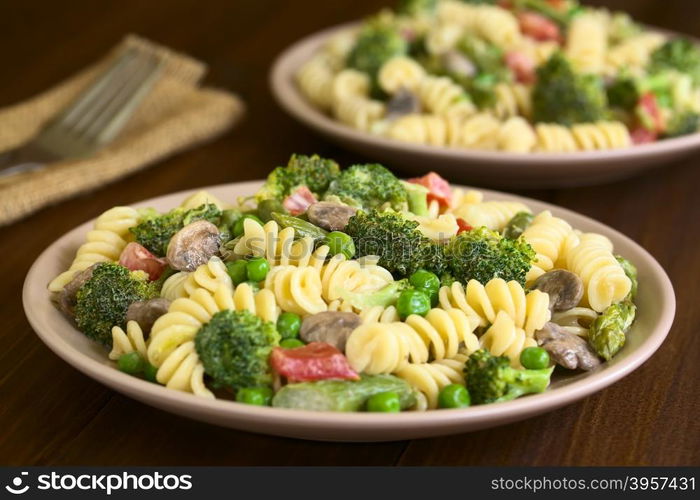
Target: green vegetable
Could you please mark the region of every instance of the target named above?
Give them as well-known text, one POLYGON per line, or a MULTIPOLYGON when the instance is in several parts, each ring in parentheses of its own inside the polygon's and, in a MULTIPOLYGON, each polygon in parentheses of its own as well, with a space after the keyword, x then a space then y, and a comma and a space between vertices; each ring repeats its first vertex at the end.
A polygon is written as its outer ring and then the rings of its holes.
POLYGON ((347 58, 347 66, 365 72, 375 83, 378 71, 385 62, 395 57, 405 55, 408 50, 408 44, 395 27, 375 22, 371 22, 364 25, 354 46, 347 58))
POLYGON ((271 214, 276 213, 286 214, 287 212, 282 203, 282 202, 276 199, 265 199, 258 203, 256 211, 260 220, 263 222, 268 222, 273 219, 271 214))
POLYGON ((338 231, 334 231, 327 234, 324 242, 330 249, 330 255, 343 254, 347 259, 351 259, 355 254, 355 246, 352 238, 348 234, 338 231))
POLYGON ((221 217, 220 222, 220 226, 224 227, 226 231, 232 233, 233 231, 233 227, 237 221, 243 217, 243 213, 237 209, 228 209, 223 211, 221 217))
POLYGON ((528 347, 523 350, 520 355, 520 362, 524 368, 534 370, 545 369, 549 367, 550 363, 550 357, 546 350, 540 347, 528 347))
POLYGON ((236 401, 248 404, 260 406, 270 406, 273 394, 271 387, 251 387, 249 388, 242 388, 237 391, 236 396, 236 401))
POLYGON ((665 138, 681 137, 681 136, 695 133, 699 131, 700 127, 700 116, 698 113, 691 111, 686 111, 674 115, 671 119, 664 134, 665 138))
POLYGON ((302 322, 301 317, 295 313, 289 312, 284 312, 278 317, 277 324, 277 329, 282 339, 292 339, 298 337, 302 322))
POLYGON ((251 259, 246 262, 246 272, 248 279, 255 282, 259 282, 264 280, 270 270, 270 264, 265 258, 261 257, 257 257, 251 259))
POLYGON ((258 203, 268 199, 273 199, 281 202, 287 196, 299 186, 305 186, 319 198, 327 189, 331 181, 339 175, 340 169, 337 163, 333 160, 322 158, 317 155, 310 156, 300 155, 292 155, 286 167, 276 167, 269 175, 263 187, 256 193, 255 198, 258 203))
POLYGON ((625 273, 632 283, 631 290, 627 298, 633 301, 636 296, 638 288, 638 272, 636 267, 628 260, 621 256, 617 255, 615 257, 623 269, 625 273))
POLYGON ((593 321, 590 327, 588 339, 591 346, 597 354, 606 360, 610 360, 623 346, 626 340, 626 334, 634 320, 636 313, 636 306, 629 299, 612 305, 593 321))
POLYGON ((680 37, 668 41, 658 48, 651 54, 649 67, 649 71, 653 73, 666 70, 675 70, 682 73, 690 75, 693 80, 696 84, 700 83, 700 48, 689 39, 680 37))
POLYGON ((388 391, 372 395, 367 401, 367 411, 372 412, 399 413, 401 410, 401 402, 400 397, 395 391, 388 391))
POLYGON ((606 91, 609 106, 627 111, 632 111, 637 104, 640 96, 639 90, 636 81, 632 78, 623 76, 616 79, 609 84, 606 91))
POLYGON ((292 349, 300 347, 304 347, 305 343, 297 338, 289 338, 282 340, 280 343, 280 347, 287 349, 292 349))
POLYGON ((431 14, 435 12, 437 0, 399 0, 396 9, 397 13, 412 16, 423 14, 431 14))
POLYGON ((412 213, 419 216, 424 216, 428 215, 428 207, 427 196, 429 192, 429 189, 419 184, 402 181, 401 182, 405 189, 407 194, 408 210, 412 213))
POLYGON ((289 215, 273 212, 272 215, 273 220, 282 228, 292 227, 295 231, 295 238, 311 237, 315 241, 323 240, 327 236, 327 231, 311 223, 300 218, 289 215))
POLYGON ((241 237, 244 233, 244 223, 246 219, 252 220, 258 223, 263 227, 264 223, 260 218, 253 214, 245 214, 235 223, 232 229, 232 233, 234 237, 241 237))
POLYGON ((440 279, 432 272, 421 269, 412 274, 409 278, 409 282, 414 288, 423 292, 431 298, 431 306, 433 307, 437 304, 438 298, 438 294, 440 287, 440 279))
POLYGON ((402 320, 413 314, 424 316, 430 311, 431 305, 431 300, 430 296, 421 290, 413 289, 407 289, 400 294, 396 305, 398 314, 402 320))
POLYGON ((464 370, 467 384, 467 388, 472 400, 475 404, 483 404, 507 401, 517 398, 526 394, 543 392, 549 384, 553 366, 549 368, 536 370, 521 370, 510 367, 510 359, 506 356, 494 356, 484 349, 480 349, 471 354, 466 363, 464 370))
POLYGON ((518 281, 521 285, 525 286, 525 277, 535 257, 535 252, 528 243, 521 238, 514 240, 508 239, 485 227, 481 227, 461 233, 452 239, 445 248, 445 253, 453 277, 466 284, 470 279, 475 279, 484 284, 494 278, 501 278, 507 281, 514 280, 518 281))
POLYGON ((211 377, 214 385, 218 387, 224 386, 237 389, 270 385, 272 379, 268 359, 271 349, 278 344, 280 338, 274 323, 264 321, 246 310, 240 311, 225 310, 215 314, 208 323, 202 326, 195 338, 195 348, 204 367, 205 373, 211 377))
POLYGON ((357 309, 362 310, 377 306, 385 308, 396 303, 399 297, 403 291, 409 288, 408 280, 404 279, 392 282, 381 289, 374 292, 350 292, 346 290, 341 290, 341 295, 342 299, 357 309))
POLYGON ((325 197, 339 200, 344 203, 352 206, 367 209, 388 206, 395 210, 401 210, 407 208, 407 193, 401 181, 392 173, 380 164, 365 164, 361 165, 355 165, 343 170, 339 177, 331 183, 325 197))
POLYGON ((177 208, 165 214, 159 215, 152 214, 144 219, 136 226, 129 229, 137 242, 156 255, 161 257, 166 255, 168 245, 172 236, 185 226, 195 221, 204 219, 218 226, 223 213, 213 204, 206 204, 190 210, 177 208))
POLYGON ((533 122, 557 123, 568 126, 578 123, 589 123, 604 119, 606 115, 607 98, 601 77, 576 73, 562 53, 557 52, 545 63, 537 69, 537 81, 534 86, 532 95, 533 107, 533 122))
POLYGON ((398 213, 371 211, 365 212, 360 211, 351 218, 344 230, 353 238, 357 252, 356 256, 376 255, 380 257, 379 264, 400 278, 407 276, 419 269, 426 269, 440 275, 447 267, 442 247, 423 235, 417 228, 419 222, 408 220, 398 213))
POLYGON ((143 372, 145 379, 150 382, 157 383, 157 376, 158 368, 151 364, 146 362, 143 372))
POLYGON ((131 375, 135 375, 139 374, 144 370, 145 364, 144 360, 138 352, 134 351, 133 352, 127 353, 120 356, 117 362, 118 369, 121 371, 131 375))
POLYGON ((237 261, 227 262, 226 265, 227 273, 230 277, 234 284, 234 285, 238 285, 244 282, 248 279, 247 272, 247 261, 243 260, 235 260, 237 261))
POLYGON ((508 239, 517 240, 521 235, 529 226, 534 218, 532 213, 523 211, 514 215, 503 230, 503 236, 508 239))
POLYGON ((550 3, 545 0, 514 0, 514 6, 519 9, 533 11, 542 15, 548 18, 562 26, 567 26, 575 13, 577 12, 578 8, 577 2, 569 2, 571 6, 570 10, 564 11, 556 8, 550 3))
POLYGON ((116 263, 100 263, 94 269, 91 277, 78 291, 76 297, 75 318, 78 328, 88 337, 106 346, 111 347, 112 341, 111 330, 113 326, 125 327, 126 312, 130 304, 137 301, 147 300, 158 296, 159 289, 149 282, 146 273, 139 271, 132 272, 116 263))
POLYGON ((439 408, 449 409, 450 408, 462 408, 469 407, 471 403, 471 399, 466 387, 460 384, 449 384, 441 390, 438 396, 438 404, 439 408))
POLYGON ((468 91, 471 98, 478 108, 482 109, 491 107, 495 105, 497 98, 495 92, 496 85, 498 84, 498 80, 493 74, 485 73, 481 73, 475 77, 465 81, 463 84, 468 91))
POLYGON ((394 392, 399 395, 400 407, 403 411, 416 404, 416 397, 413 389, 406 381, 391 375, 361 375, 361 379, 357 381, 341 380, 326 380, 286 385, 275 394, 272 401, 273 407, 281 407, 317 411, 358 411, 364 408, 369 398, 376 394, 388 392, 394 392))

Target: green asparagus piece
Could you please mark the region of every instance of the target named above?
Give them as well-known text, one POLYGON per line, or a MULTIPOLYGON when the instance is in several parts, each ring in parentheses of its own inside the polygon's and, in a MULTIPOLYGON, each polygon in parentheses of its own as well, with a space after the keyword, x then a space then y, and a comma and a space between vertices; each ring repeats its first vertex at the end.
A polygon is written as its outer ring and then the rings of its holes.
POLYGON ((272 406, 315 411, 330 411, 347 412, 363 410, 368 399, 373 395, 390 391, 397 393, 399 395, 402 411, 416 404, 416 397, 413 389, 408 383, 401 379, 391 375, 362 375, 360 380, 356 381, 340 380, 326 380, 286 385, 276 393, 272 401, 272 406))
POLYGON ((635 318, 636 311, 636 307, 631 300, 627 299, 623 301, 610 306, 597 318, 592 322, 589 332, 589 342, 595 352, 606 360, 610 360, 624 345, 626 338, 626 334, 635 318))
POLYGON ((531 223, 534 217, 530 212, 519 212, 514 215, 503 230, 503 237, 510 239, 517 239, 527 228, 531 223))
POLYGON ((631 281, 632 285, 628 298, 633 301, 636 296, 638 288, 638 273, 636 267, 628 260, 623 257, 619 255, 615 257, 622 267, 625 273, 631 281))
POLYGON ((327 231, 311 223, 296 217, 276 212, 271 212, 271 218, 283 228, 292 227, 295 231, 295 237, 301 238, 309 236, 315 241, 323 240, 327 234, 327 231))

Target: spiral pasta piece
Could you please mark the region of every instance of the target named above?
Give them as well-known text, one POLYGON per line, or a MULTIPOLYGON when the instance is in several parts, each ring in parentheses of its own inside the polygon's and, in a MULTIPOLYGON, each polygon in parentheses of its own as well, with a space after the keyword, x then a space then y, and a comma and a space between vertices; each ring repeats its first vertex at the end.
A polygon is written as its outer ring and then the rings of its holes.
POLYGON ((526 153, 532 151, 538 141, 533 128, 524 118, 517 116, 513 116, 505 121, 499 129, 498 138, 498 149, 504 151, 516 153, 526 153))
POLYGON ((566 238, 572 233, 573 229, 567 222, 560 218, 553 216, 550 211, 543 211, 534 218, 532 222, 522 234, 522 238, 530 244, 536 254, 536 261, 532 266, 526 277, 526 281, 530 283, 546 272, 554 268, 561 254, 566 238))
POLYGON ((477 325, 472 322, 467 314, 458 309, 445 310, 438 308, 433 308, 424 317, 414 314, 405 319, 405 323, 413 328, 423 340, 431 352, 433 359, 438 360, 455 357, 461 350, 465 350, 468 355, 479 348, 478 340, 473 331, 477 325))
POLYGON ((102 214, 96 219, 93 229, 87 233, 85 242, 78 249, 76 255, 69 268, 51 281, 48 286, 50 292, 60 292, 73 278, 77 273, 86 269, 96 263, 103 262, 110 262, 118 260, 121 253, 127 243, 130 228, 136 226, 139 222, 139 213, 131 207, 113 207, 102 214))
POLYGON ((314 56, 301 66, 296 75, 296 80, 299 87, 305 97, 318 107, 324 110, 329 110, 333 103, 333 82, 335 74, 334 70, 328 58, 325 54, 321 53, 314 56))
POLYGON ((607 23, 599 14, 592 12, 576 16, 572 21, 568 30, 566 48, 566 54, 579 71, 590 73, 600 73, 604 69, 605 57, 607 53, 607 23))
POLYGON ((436 114, 453 114, 460 113, 466 115, 470 115, 474 113, 475 109, 468 96, 464 91, 462 87, 457 84, 448 77, 425 76, 419 83, 416 90, 419 98, 423 106, 429 111, 436 114))
POLYGON ((363 323, 390 323, 400 321, 400 318, 397 310, 395 306, 389 306, 385 307, 379 306, 375 306, 362 310, 359 314, 362 319, 363 323))
POLYGON ((395 280, 389 271, 375 264, 363 264, 356 260, 347 260, 343 254, 336 254, 322 268, 320 272, 320 278, 322 286, 322 297, 327 303, 340 299, 343 291, 358 293, 365 292, 372 292, 380 289, 395 280))
POLYGON ((497 315, 492 324, 480 338, 481 347, 485 348, 492 354, 496 356, 507 356, 510 360, 513 367, 520 368, 522 367, 519 360, 520 354, 526 347, 536 347, 537 343, 534 338, 526 335, 524 331, 516 326, 512 318, 504 311, 500 311, 497 315))
POLYGON ((364 98, 369 95, 370 85, 370 80, 367 74, 351 68, 346 68, 335 75, 332 85, 332 99, 334 103, 353 98, 364 98))
POLYGON ((512 319, 517 327, 523 329, 528 336, 532 336, 536 330, 541 329, 551 316, 549 309, 549 295, 538 290, 526 292, 518 282, 514 281, 507 282, 499 278, 494 278, 484 285, 475 280, 470 280, 465 289, 459 282, 441 288, 438 295, 440 307, 448 311, 455 309, 461 310, 479 326, 485 326, 495 321, 498 314, 504 312, 512 319))
POLYGON ((429 355, 428 348, 422 339, 415 330, 405 323, 401 322, 385 323, 365 323, 353 330, 346 343, 345 354, 352 368, 359 373, 374 374, 393 373, 405 367, 409 362, 416 363, 424 363, 428 361, 429 355))
POLYGON ((378 75, 378 81, 381 88, 389 94, 393 94, 402 88, 414 91, 425 77, 426 73, 422 66, 410 57, 400 56, 391 59, 384 63, 380 69, 378 75))
POLYGON ((584 286, 584 294, 583 301, 596 311, 601 312, 611 305, 624 299, 629 293, 631 289, 631 281, 626 275, 622 267, 612 253, 613 245, 606 237, 593 233, 584 233, 578 239, 578 244, 571 247, 565 255, 566 269, 576 274, 582 279, 584 286))
POLYGON ((291 312, 304 316, 319 313, 327 310, 327 305, 323 298, 323 288, 320 274, 318 270, 311 267, 277 266, 270 270, 265 278, 264 288, 273 292, 277 303, 282 311, 291 312))
POLYGON ((577 124, 570 128, 555 124, 537 124, 535 130, 537 137, 537 150, 547 152, 568 152, 623 148, 631 145, 632 143, 629 131, 623 123, 614 121, 603 121, 594 123, 577 124))
POLYGON ((386 107, 383 102, 363 97, 351 97, 346 99, 335 101, 333 105, 333 109, 334 115, 340 122, 362 131, 371 131, 374 125, 384 117, 386 111, 386 107))
POLYGON ((621 70, 625 70, 637 73, 641 72, 647 65, 650 59, 651 53, 665 42, 666 38, 664 35, 654 32, 644 32, 633 36, 610 48, 606 55, 606 74, 616 75, 621 70))
POLYGON ((453 210, 454 215, 463 219, 473 227, 478 227, 485 226, 489 229, 495 231, 500 231, 506 226, 513 216, 520 212, 530 212, 530 210, 524 203, 508 201, 488 201, 486 202, 465 204, 453 210))
POLYGON ((181 203, 179 207, 185 210, 189 210, 197 208, 203 205, 212 204, 216 206, 219 210, 223 210, 227 208, 227 204, 218 198, 204 190, 200 190, 189 196, 181 203))
POLYGON ((512 84, 498 83, 494 90, 496 102, 494 106, 491 110, 496 117, 504 119, 519 115, 530 116, 532 108, 531 93, 529 88, 522 84, 516 83, 512 84))
POLYGON ((273 290, 265 289, 254 292, 253 288, 247 283, 242 283, 236 287, 232 297, 233 301, 233 309, 237 311, 246 310, 256 315, 265 321, 276 322, 279 315, 279 310, 273 290))
POLYGON ((146 343, 143 332, 138 323, 132 320, 127 322, 126 331, 118 326, 114 326, 111 331, 113 340, 112 345, 112 349, 108 356, 112 360, 118 360, 122 355, 134 352, 138 352, 146 360, 146 343))
POLYGON ((446 386, 452 384, 459 384, 464 385, 465 381, 463 373, 464 367, 468 356, 464 354, 457 354, 454 358, 435 361, 429 363, 415 364, 409 364, 395 373, 399 377, 403 379, 427 398, 427 409, 434 409, 438 407, 438 397, 441 390, 446 386))
POLYGON ((194 341, 187 341, 180 345, 174 350, 170 354, 163 362, 156 373, 156 380, 170 389, 178 390, 184 392, 192 393, 197 396, 210 399, 214 399, 214 395, 206 386, 204 382, 204 368, 195 349, 195 345, 194 341))
POLYGON ((457 24, 498 46, 502 48, 507 49, 517 46, 521 43, 522 38, 517 18, 509 11, 496 6, 484 5, 475 5, 452 0, 442 2, 438 4, 437 17, 441 22, 446 23, 457 24))

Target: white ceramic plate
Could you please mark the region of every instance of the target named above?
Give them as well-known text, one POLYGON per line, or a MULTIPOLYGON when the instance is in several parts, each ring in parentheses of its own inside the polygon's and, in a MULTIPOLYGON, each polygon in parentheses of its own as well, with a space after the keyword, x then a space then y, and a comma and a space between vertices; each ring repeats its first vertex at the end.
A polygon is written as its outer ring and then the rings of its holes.
POLYGON ((329 29, 310 36, 296 43, 280 55, 274 64, 270 76, 270 84, 277 101, 290 115, 332 141, 386 163, 389 167, 411 173, 423 173, 427 167, 454 181, 499 187, 540 188, 590 185, 622 179, 689 154, 700 147, 700 133, 674 139, 663 140, 655 143, 616 150, 559 154, 549 153, 533 153, 523 154, 470 150, 405 143, 361 132, 336 121, 316 108, 306 100, 296 85, 294 76, 299 67, 335 33, 353 27, 354 23, 329 29))
MULTIPOLYGON (((631 260, 639 268, 638 316, 629 334, 627 343, 613 361, 592 372, 558 378, 545 393, 525 397, 511 402, 460 409, 392 414, 312 412, 252 406, 224 400, 209 400, 165 388, 122 373, 116 369, 103 348, 80 333, 51 303, 46 286, 51 279, 68 267, 79 245, 92 225, 92 221, 85 223, 66 234, 44 251, 29 271, 23 288, 23 304, 30 323, 44 343, 59 356, 83 373, 120 392, 150 405, 198 420, 243 430, 307 439, 345 441, 382 441, 417 438, 464 432, 495 426, 530 417, 563 406, 602 389, 628 374, 648 359, 661 344, 670 328, 675 313, 675 298, 671 283, 660 265, 640 246, 618 232, 579 214, 538 201, 484 190, 487 199, 516 199, 528 204, 534 211, 549 210, 568 221, 579 230, 600 232, 612 240, 618 252, 631 260)), ((211 187, 206 189, 223 200, 233 200, 240 196, 254 193, 260 182, 248 182, 211 187)), ((151 206, 163 211, 177 206, 190 192, 180 192, 139 203, 138 206, 151 206)))

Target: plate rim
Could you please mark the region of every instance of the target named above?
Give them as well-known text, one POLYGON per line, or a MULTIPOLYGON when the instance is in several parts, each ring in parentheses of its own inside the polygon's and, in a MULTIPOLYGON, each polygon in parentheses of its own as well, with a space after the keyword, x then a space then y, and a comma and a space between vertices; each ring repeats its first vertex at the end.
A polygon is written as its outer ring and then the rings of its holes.
MULTIPOLYGON (((700 147, 700 132, 686 136, 662 140, 649 144, 636 145, 626 148, 566 153, 547 153, 543 152, 515 153, 499 151, 488 151, 453 148, 404 142, 370 134, 353 128, 333 119, 307 101, 294 82, 294 74, 299 66, 292 64, 304 53, 318 48, 331 36, 342 31, 358 26, 362 22, 357 20, 326 28, 303 37, 276 56, 268 76, 268 84, 277 103, 293 118, 323 134, 331 134, 345 141, 359 142, 372 147, 430 157, 448 158, 454 161, 460 160, 496 164, 506 161, 511 164, 526 165, 537 163, 540 168, 555 170, 565 161, 570 167, 582 170, 592 161, 648 159, 657 156, 666 156, 683 153, 700 147)), ((647 27, 653 30, 670 35, 682 35, 694 40, 694 37, 677 32, 654 27, 647 27)))
MULTIPOLYGON (((658 291, 666 304, 648 338, 636 348, 640 353, 558 388, 509 402, 444 411, 404 412, 389 415, 385 414, 356 412, 325 412, 253 406, 223 399, 210 400, 174 390, 131 376, 85 355, 65 339, 34 311, 31 303, 36 300, 36 292, 43 289, 47 299, 46 277, 39 274, 41 264, 55 257, 54 253, 79 234, 84 235, 93 223, 92 219, 71 229, 42 251, 30 268, 23 284, 22 301, 25 314, 34 332, 52 351, 71 366, 110 388, 153 406, 173 408, 182 406, 195 412, 204 410, 219 417, 230 417, 231 422, 254 419, 258 422, 300 428, 311 426, 327 429, 350 429, 358 431, 377 431, 393 429, 397 426, 421 424, 446 425, 450 423, 464 426, 490 419, 496 422, 514 421, 556 409, 593 394, 614 383, 634 371, 656 352, 670 331, 675 316, 676 300, 672 284, 664 269, 646 249, 615 229, 587 216, 557 205, 531 198, 499 191, 477 188, 484 193, 486 199, 511 199, 543 205, 565 218, 569 215, 584 219, 586 223, 603 229, 602 234, 611 235, 634 247, 643 257, 651 274, 658 278, 660 287, 658 291), (152 403, 156 398, 160 404, 152 403)), ((263 182, 258 180, 222 184, 179 191, 144 200, 130 205, 134 207, 147 206, 164 198, 181 198, 201 190, 212 191, 223 190, 252 191, 263 182)), ((70 323, 61 313, 55 310, 65 323, 70 323)), ((191 412, 172 411, 192 417, 191 412)), ((280 434, 289 435, 281 429, 280 434)))

